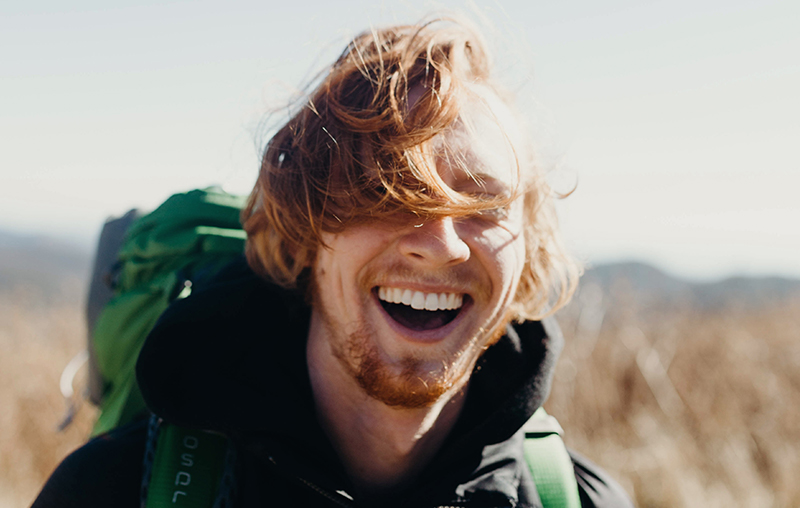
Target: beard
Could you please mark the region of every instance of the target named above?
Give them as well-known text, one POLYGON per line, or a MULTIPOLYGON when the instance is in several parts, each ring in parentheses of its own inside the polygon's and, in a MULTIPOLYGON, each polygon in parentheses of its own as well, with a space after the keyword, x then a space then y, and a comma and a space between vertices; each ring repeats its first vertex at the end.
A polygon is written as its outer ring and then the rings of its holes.
POLYGON ((363 328, 348 335, 343 347, 335 347, 333 353, 367 395, 391 407, 410 409, 430 407, 455 386, 464 373, 448 367, 446 362, 442 362, 441 369, 433 370, 426 368, 426 362, 420 358, 411 355, 401 358, 393 365, 389 365, 382 358, 369 334, 363 328))
POLYGON ((363 323, 347 332, 336 328, 327 312, 323 309, 321 313, 323 323, 332 338, 331 344, 333 355, 367 395, 389 406, 401 409, 414 409, 430 407, 447 394, 466 386, 475 364, 481 354, 504 335, 506 325, 511 319, 504 319, 501 326, 495 327, 488 341, 482 333, 471 338, 462 350, 443 358, 432 365, 432 360, 410 355, 389 362, 382 357, 372 331, 363 323))

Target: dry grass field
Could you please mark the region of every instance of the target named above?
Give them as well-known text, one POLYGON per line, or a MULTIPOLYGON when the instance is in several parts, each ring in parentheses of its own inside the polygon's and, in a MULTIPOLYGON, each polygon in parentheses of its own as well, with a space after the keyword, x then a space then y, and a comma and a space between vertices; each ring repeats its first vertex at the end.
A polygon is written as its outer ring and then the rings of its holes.
POLYGON ((644 303, 633 293, 602 294, 598 288, 585 287, 561 318, 567 341, 547 407, 565 427, 567 444, 596 461, 618 478, 640 507, 800 507, 800 365, 800 299, 794 298, 764 306, 743 306, 732 302, 722 307, 707 309, 689 305, 664 308, 644 303))
POLYGON ((68 290, 63 297, 45 304, 37 290, 30 287, 17 287, 10 291, 0 293, 0 431, 0 508, 22 507, 30 505, 41 486, 60 460, 86 439, 94 416, 93 408, 86 404, 80 409, 73 425, 61 434, 56 429, 65 412, 66 404, 59 390, 59 378, 63 368, 75 354, 85 347, 85 328, 82 305, 82 292, 75 288, 68 290))
MULTIPOLYGON (((547 407, 564 425, 568 444, 611 471, 641 507, 800 507, 800 365, 800 300, 789 300, 758 309, 734 305, 704 311, 695 306, 662 308, 644 304, 633 294, 622 291, 610 295, 588 285, 559 317, 568 342, 557 373, 554 389, 547 407)), ((55 431, 66 407, 57 387, 62 367, 85 345, 81 285, 77 281, 45 305, 34 289, 21 287, 0 291, 0 469, 0 508, 28 506, 51 471, 66 454, 85 440, 94 414, 88 403, 82 406, 73 425, 64 434, 55 431)))

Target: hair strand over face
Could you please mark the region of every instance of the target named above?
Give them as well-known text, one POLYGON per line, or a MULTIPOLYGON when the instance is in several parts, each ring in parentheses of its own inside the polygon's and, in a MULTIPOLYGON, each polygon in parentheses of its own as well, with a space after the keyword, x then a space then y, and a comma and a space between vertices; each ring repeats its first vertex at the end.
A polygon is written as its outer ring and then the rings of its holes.
POLYGON ((524 199, 526 262, 511 311, 516 319, 533 319, 548 314, 567 302, 576 287, 579 270, 560 242, 551 191, 530 155, 513 146, 525 185, 513 196, 484 198, 460 194, 447 187, 437 170, 437 157, 451 157, 465 165, 461 158, 442 147, 443 135, 455 125, 466 102, 475 98, 472 88, 480 84, 504 99, 508 95, 491 79, 489 54, 479 32, 451 19, 436 19, 422 24, 373 29, 354 38, 310 94, 304 106, 272 137, 265 149, 257 181, 241 217, 248 238, 246 252, 249 264, 258 274, 285 287, 296 287, 303 271, 313 264, 318 249, 323 247, 322 232, 340 232, 346 227, 403 213, 425 218, 473 215, 505 205, 520 195, 524 199))

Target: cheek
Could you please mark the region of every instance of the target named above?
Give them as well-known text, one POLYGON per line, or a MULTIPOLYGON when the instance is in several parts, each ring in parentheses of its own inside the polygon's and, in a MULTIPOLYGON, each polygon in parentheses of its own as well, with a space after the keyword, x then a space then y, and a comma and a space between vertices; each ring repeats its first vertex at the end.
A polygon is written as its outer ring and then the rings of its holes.
POLYGON ((372 259, 380 253, 383 237, 378 232, 368 228, 355 228, 339 234, 324 234, 323 239, 328 248, 323 247, 319 249, 315 265, 315 272, 318 285, 320 293, 329 296, 329 305, 343 305, 355 298, 362 298, 364 290, 360 285, 364 278, 364 274, 372 259))
POLYGON ((318 302, 331 312, 341 313, 339 309, 348 291, 345 283, 352 278, 350 274, 351 268, 348 264, 348 260, 353 259, 350 255, 341 249, 347 246, 346 241, 343 246, 339 235, 324 238, 326 246, 319 249, 315 263, 315 284, 318 296, 318 302))
POLYGON ((501 249, 498 256, 498 267, 499 275, 503 281, 504 291, 510 292, 512 297, 524 268, 525 260, 525 245, 523 237, 520 235, 514 239, 511 243, 504 245, 501 249))
MULTIPOLYGON (((522 272, 525 262, 525 247, 524 236, 520 233, 516 233, 514 229, 496 226, 475 229, 474 241, 477 249, 481 254, 482 262, 488 271, 496 290, 501 294, 513 292, 522 272)), ((517 231, 522 228, 516 228, 517 231)))

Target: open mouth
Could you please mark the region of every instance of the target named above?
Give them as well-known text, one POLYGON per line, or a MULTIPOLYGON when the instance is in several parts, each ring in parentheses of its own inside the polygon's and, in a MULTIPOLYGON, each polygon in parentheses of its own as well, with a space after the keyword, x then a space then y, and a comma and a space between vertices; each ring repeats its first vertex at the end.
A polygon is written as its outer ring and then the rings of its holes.
POLYGON ((377 288, 378 299, 389 316, 402 326, 417 331, 426 331, 443 327, 455 319, 469 300, 469 296, 461 293, 428 293, 404 289, 381 286, 377 288))

